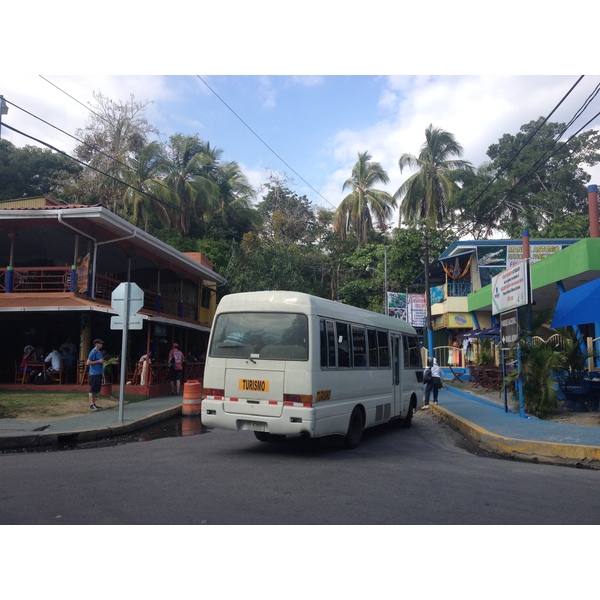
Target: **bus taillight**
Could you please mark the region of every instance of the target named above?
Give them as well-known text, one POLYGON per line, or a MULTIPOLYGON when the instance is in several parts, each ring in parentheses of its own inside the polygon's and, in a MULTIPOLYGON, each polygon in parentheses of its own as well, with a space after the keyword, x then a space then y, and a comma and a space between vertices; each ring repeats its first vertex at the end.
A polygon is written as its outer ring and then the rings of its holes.
POLYGON ((223 399, 224 395, 224 389, 212 388, 204 388, 204 395, 205 397, 210 396, 215 398, 216 399, 223 399))
POLYGON ((305 406, 311 407, 313 402, 313 397, 309 394, 284 394, 283 399, 284 405, 292 405, 297 403, 301 403, 305 406))

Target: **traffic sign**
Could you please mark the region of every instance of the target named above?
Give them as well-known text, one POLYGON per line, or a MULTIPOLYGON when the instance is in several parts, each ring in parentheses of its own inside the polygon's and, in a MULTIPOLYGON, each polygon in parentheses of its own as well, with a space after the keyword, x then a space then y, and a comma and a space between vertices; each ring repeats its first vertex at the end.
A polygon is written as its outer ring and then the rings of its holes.
MULTIPOLYGON (((137 330, 141 330, 143 327, 143 320, 142 316, 134 315, 129 317, 127 324, 127 329, 137 330)), ((119 315, 119 316, 111 316, 110 328, 113 330, 123 330, 125 322, 124 317, 119 315)))
POLYGON ((518 341, 519 333, 519 319, 518 310, 506 311, 500 315, 500 326, 501 332, 502 348, 510 348, 518 341))
POLYGON ((137 284, 124 282, 119 284, 111 294, 111 306, 120 316, 124 317, 126 311, 125 301, 126 295, 128 298, 128 312, 129 316, 135 315, 144 305, 144 292, 137 284))

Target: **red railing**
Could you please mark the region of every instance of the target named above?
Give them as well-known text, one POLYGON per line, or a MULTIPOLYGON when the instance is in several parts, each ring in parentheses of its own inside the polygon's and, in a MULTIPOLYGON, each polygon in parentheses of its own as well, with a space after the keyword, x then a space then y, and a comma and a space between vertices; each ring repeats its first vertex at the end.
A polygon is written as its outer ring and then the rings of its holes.
MULTIPOLYGON (((70 267, 35 267, 31 268, 20 267, 14 268, 12 292, 17 293, 70 292, 72 271, 70 267)), ((196 320, 198 315, 197 307, 190 303, 182 302, 180 307, 179 299, 161 294, 159 307, 159 295, 153 290, 144 290, 144 308, 167 315, 196 320)), ((122 281, 105 275, 96 275, 94 299, 105 301, 110 305, 112 298, 112 293, 122 281)), ((0 268, 0 293, 6 293, 6 268, 0 268)))
POLYGON ((71 271, 71 267, 44 267, 40 268, 14 268, 13 292, 17 293, 28 292, 70 292, 71 271))

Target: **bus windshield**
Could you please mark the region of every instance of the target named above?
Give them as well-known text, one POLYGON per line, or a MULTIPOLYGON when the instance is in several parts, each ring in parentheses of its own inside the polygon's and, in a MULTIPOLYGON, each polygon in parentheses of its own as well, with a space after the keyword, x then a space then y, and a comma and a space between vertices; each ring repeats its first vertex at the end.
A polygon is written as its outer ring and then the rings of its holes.
POLYGON ((255 358, 277 360, 308 360, 308 321, 306 315, 286 313, 275 313, 245 312, 243 313, 223 313, 218 316, 213 328, 213 334, 209 353, 210 357, 237 358, 255 358))

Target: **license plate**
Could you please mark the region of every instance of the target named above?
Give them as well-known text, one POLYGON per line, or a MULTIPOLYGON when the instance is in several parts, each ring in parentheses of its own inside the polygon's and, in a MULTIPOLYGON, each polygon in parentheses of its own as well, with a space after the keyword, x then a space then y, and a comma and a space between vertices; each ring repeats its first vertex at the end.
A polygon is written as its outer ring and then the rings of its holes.
POLYGON ((266 431, 266 424, 263 422, 249 421, 245 421, 239 425, 239 429, 241 430, 262 432, 266 431))
POLYGON ((241 379, 240 379, 239 382, 239 391, 264 392, 269 392, 269 380, 241 379))

